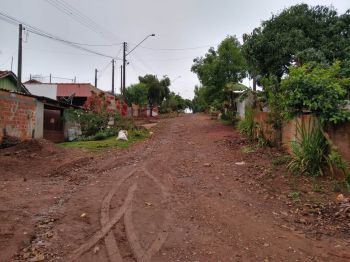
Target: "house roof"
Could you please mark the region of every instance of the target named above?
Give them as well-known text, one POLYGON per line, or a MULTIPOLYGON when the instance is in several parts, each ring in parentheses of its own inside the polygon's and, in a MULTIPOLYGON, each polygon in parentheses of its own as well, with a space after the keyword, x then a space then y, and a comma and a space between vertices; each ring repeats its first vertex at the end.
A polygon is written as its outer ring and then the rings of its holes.
POLYGON ((12 71, 0 71, 0 78, 3 78, 11 74, 9 73, 12 71))
POLYGON ((26 84, 41 84, 42 82, 35 79, 31 79, 25 82, 23 83, 26 84))
POLYGON ((28 93, 28 94, 23 93, 14 91, 10 91, 5 89, 1 89, 0 87, 0 91, 11 93, 34 98, 46 105, 61 108, 81 108, 78 106, 73 105, 63 102, 64 101, 59 101, 46 97, 33 95, 28 93))
MULTIPOLYGON (((11 71, 0 71, 0 79, 8 77, 10 77, 15 84, 17 84, 17 80, 18 80, 16 75, 11 71)), ((17 90, 20 91, 23 93, 30 94, 30 93, 23 84, 22 82, 21 85, 22 90, 17 90)))
POLYGON ((61 84, 57 84, 57 97, 68 97, 72 95, 73 94, 75 94, 75 97, 90 97, 91 95, 91 91, 98 93, 103 92, 89 83, 59 83, 61 84))

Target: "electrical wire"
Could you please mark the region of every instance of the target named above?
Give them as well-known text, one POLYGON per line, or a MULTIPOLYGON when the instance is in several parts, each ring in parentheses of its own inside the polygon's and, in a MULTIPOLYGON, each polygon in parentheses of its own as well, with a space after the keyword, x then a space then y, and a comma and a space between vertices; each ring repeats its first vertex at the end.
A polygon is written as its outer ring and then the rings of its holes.
POLYGON ((100 79, 105 72, 109 67, 111 64, 112 63, 108 62, 105 67, 101 70, 98 71, 98 75, 97 79, 100 79))
MULTIPOLYGON (((108 38, 109 40, 114 39, 120 37, 115 36, 111 31, 107 30, 101 26, 93 20, 73 6, 63 0, 46 0, 46 3, 47 2, 57 9, 65 14, 77 22, 81 24, 87 28, 104 37, 104 38, 108 38)), ((109 46, 107 45, 100 45, 103 46, 109 46)))
POLYGON ((140 48, 149 50, 158 51, 180 51, 193 50, 202 49, 218 45, 216 44, 214 45, 209 45, 199 46, 183 48, 155 48, 140 46, 140 48))
POLYGON ((138 56, 137 58, 136 53, 133 53, 131 56, 135 58, 137 62, 138 62, 146 69, 150 72, 156 75, 155 70, 152 70, 154 69, 150 66, 149 65, 148 63, 142 60, 138 59, 138 56))
MULTIPOLYGON (((101 70, 99 70, 99 74, 97 78, 98 79, 100 79, 101 76, 102 78, 102 76, 107 69, 111 63, 109 62, 108 62, 105 67, 101 70)), ((124 47, 121 47, 115 57, 116 58, 118 57, 121 52, 123 48, 124 47)))
POLYGON ((12 17, 6 13, 0 12, 0 19, 11 24, 18 25, 18 24, 22 24, 24 25, 26 30, 34 34, 60 42, 68 45, 75 48, 104 57, 115 59, 119 60, 119 58, 115 58, 115 57, 98 52, 79 45, 79 43, 74 42, 66 40, 46 32, 36 27, 30 25, 24 22, 12 17))

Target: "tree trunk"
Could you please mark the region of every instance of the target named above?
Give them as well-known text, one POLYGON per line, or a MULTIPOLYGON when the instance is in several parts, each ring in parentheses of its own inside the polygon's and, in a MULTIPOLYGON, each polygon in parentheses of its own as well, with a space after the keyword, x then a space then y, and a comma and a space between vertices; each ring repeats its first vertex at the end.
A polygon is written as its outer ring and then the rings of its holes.
POLYGON ((255 109, 257 107, 256 90, 257 83, 255 74, 253 77, 253 108, 255 109))

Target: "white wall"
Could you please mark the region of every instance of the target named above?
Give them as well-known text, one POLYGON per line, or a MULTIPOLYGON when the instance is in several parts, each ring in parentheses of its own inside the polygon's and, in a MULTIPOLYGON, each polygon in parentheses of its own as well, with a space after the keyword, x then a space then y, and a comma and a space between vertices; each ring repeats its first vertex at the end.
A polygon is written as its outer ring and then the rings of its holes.
POLYGON ((38 96, 42 96, 57 100, 57 84, 25 84, 25 86, 29 91, 32 94, 38 96))
POLYGON ((245 117, 245 107, 248 106, 252 106, 253 104, 253 95, 249 95, 248 97, 241 102, 240 102, 238 97, 237 99, 237 116, 242 119, 245 117))

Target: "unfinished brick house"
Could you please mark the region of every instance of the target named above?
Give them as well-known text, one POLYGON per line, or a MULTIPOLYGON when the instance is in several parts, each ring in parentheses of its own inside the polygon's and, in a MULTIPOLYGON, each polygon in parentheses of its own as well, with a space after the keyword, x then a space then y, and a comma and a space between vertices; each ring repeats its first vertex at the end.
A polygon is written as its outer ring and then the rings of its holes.
POLYGON ((6 90, 3 85, 0 91, 0 145, 5 137, 13 137, 22 140, 33 138, 44 138, 56 142, 64 141, 66 134, 63 115, 64 115, 64 110, 73 106, 47 97, 31 95, 26 88, 18 90, 17 85, 17 77, 12 73, 7 76, 15 79, 15 81, 6 81, 6 90))

